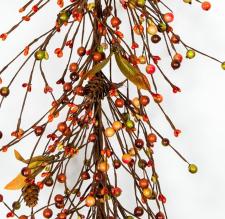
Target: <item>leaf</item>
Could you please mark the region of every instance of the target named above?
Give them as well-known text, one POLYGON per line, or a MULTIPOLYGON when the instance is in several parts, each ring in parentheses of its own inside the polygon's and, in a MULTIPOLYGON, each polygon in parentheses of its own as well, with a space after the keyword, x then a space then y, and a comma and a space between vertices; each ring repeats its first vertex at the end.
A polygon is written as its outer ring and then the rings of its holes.
POLYGON ((9 190, 18 190, 23 188, 26 184, 25 179, 26 181, 26 177, 22 176, 21 172, 20 174, 9 183, 4 187, 4 189, 9 190))
MULTIPOLYGON (((44 168, 45 167, 41 167, 42 162, 47 162, 53 160, 54 158, 55 157, 37 156, 27 160, 26 161, 18 151, 14 150, 14 152, 16 159, 23 162, 24 163, 29 164, 28 167, 29 168, 31 169, 32 177, 34 177, 38 175, 44 168)), ((5 186, 5 189, 10 190, 18 190, 23 188, 26 184, 26 177, 22 176, 20 172, 16 178, 15 178, 9 183, 5 186)))
POLYGON ((16 150, 14 150, 14 154, 17 160, 18 160, 24 163, 28 163, 29 162, 25 160, 20 153, 16 150))
POLYGON ((38 162, 42 161, 41 162, 53 160, 52 159, 51 157, 41 156, 36 156, 32 158, 31 159, 30 163, 40 161, 38 162))
POLYGON ((150 90, 150 85, 148 80, 146 76, 142 73, 141 73, 139 69, 131 65, 129 61, 128 61, 124 58, 123 58, 121 54, 117 52, 114 52, 115 56, 116 62, 120 70, 128 80, 129 80, 134 84, 136 85, 138 89, 150 90))
POLYGON ((28 168, 33 169, 34 169, 40 166, 43 162, 44 161, 34 161, 36 162, 31 162, 28 166, 28 168))
POLYGON ((93 68, 84 74, 83 79, 84 80, 88 78, 89 77, 93 77, 96 73, 100 71, 106 66, 110 59, 113 54, 113 52, 111 52, 108 57, 99 63, 93 66, 93 68))

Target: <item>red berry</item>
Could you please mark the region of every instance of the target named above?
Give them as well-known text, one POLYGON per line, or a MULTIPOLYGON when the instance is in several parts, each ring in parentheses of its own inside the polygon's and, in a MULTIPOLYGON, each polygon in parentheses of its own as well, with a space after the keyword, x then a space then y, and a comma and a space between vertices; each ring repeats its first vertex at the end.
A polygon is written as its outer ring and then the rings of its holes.
POLYGON ((68 82, 66 83, 64 83, 63 88, 64 91, 67 92, 71 91, 72 89, 72 83, 68 82))
POLYGON ((70 72, 76 72, 78 69, 78 64, 76 63, 71 63, 69 67, 70 72))
POLYGON ((116 99, 115 103, 116 107, 121 108, 124 106, 124 100, 121 98, 117 98, 119 99, 116 99))
POLYGON ((158 212, 156 215, 156 219, 165 219, 165 217, 163 213, 162 212, 158 212))
POLYGON ((4 195, 0 194, 0 202, 3 202, 3 196, 4 195))
MULTIPOLYGON (((18 218, 21 219, 27 219, 29 218, 25 215, 22 215, 18 218)), ((12 212, 11 211, 11 213, 12 213, 12 212)), ((12 217, 12 216, 11 215, 11 217, 12 217)))
POLYGON ((94 52, 92 59, 93 57, 93 61, 98 62, 102 60, 102 54, 99 52, 94 52))
POLYGON ((137 217, 139 217, 143 215, 144 213, 144 211, 142 207, 136 207, 134 210, 134 215, 137 217))
POLYGON ((211 3, 207 1, 203 1, 205 2, 202 2, 201 6, 203 10, 208 11, 211 7, 211 3))
POLYGON ((57 127, 58 131, 62 132, 62 133, 66 131, 67 127, 67 126, 66 122, 63 122, 59 123, 57 127))
POLYGON ((36 126, 34 130, 36 136, 39 136, 43 134, 44 130, 45 129, 41 126, 36 126))
POLYGON ((66 219, 67 215, 64 213, 60 213, 57 215, 57 219, 66 219))
POLYGON ((164 14, 163 18, 166 23, 170 23, 171 22, 174 20, 174 15, 171 13, 167 13, 165 14, 164 14))
POLYGON ((153 74, 155 72, 155 68, 156 69, 154 65, 150 64, 146 66, 146 72, 149 74, 153 74))
POLYGON ((166 202, 166 197, 164 195, 160 194, 158 197, 158 200, 162 202, 164 205, 166 202))
POLYGON ((27 177, 31 175, 31 169, 27 167, 25 167, 21 170, 21 174, 25 177, 27 177))
POLYGON ((157 137, 154 133, 150 133, 147 137, 147 141, 151 144, 156 142, 157 141, 157 137))
POLYGON ((147 188, 148 188, 149 184, 149 181, 146 179, 144 178, 139 180, 139 185, 142 189, 147 188))
POLYGON ((80 56, 84 56, 86 53, 86 49, 83 47, 79 47, 77 50, 78 55, 80 56))
POLYGON ((140 98, 140 104, 144 106, 148 105, 150 101, 149 97, 144 95, 143 94, 140 98))
POLYGON ((118 27, 121 23, 120 19, 118 17, 114 17, 111 19, 111 23, 112 27, 118 27))
POLYGON ((65 183, 66 179, 66 175, 62 173, 58 175, 57 178, 58 182, 61 183, 65 183))
POLYGON ((136 139, 135 142, 135 147, 137 147, 139 149, 143 148, 144 145, 144 141, 141 139, 136 139))
POLYGON ((63 203, 64 199, 64 196, 60 195, 62 194, 57 194, 54 199, 56 203, 63 203))
POLYGON ((53 214, 53 211, 51 209, 47 208, 43 211, 43 216, 46 218, 51 218, 53 214))

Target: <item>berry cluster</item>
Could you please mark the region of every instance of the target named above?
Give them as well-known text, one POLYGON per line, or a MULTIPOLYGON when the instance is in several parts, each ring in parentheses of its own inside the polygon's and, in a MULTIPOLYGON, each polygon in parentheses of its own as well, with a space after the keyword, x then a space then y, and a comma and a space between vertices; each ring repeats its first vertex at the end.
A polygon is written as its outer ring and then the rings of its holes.
MULTIPOLYGON (((68 219, 72 218, 85 219, 91 218, 110 219, 126 218, 125 219, 141 218, 164 219, 168 218, 165 208, 166 199, 161 188, 154 158, 154 147, 160 146, 170 148, 185 162, 190 173, 196 173, 198 169, 196 165, 188 162, 172 145, 170 140, 162 134, 151 120, 151 116, 148 112, 149 107, 155 104, 159 109, 172 129, 174 136, 178 137, 181 132, 175 125, 162 107, 164 97, 159 91, 160 87, 155 75, 160 74, 170 86, 173 93, 181 92, 180 88, 174 84, 160 66, 162 57, 152 52, 152 48, 159 46, 161 41, 165 42, 165 47, 171 62, 171 70, 177 70, 185 59, 193 59, 198 53, 219 62, 224 71, 225 63, 187 45, 173 29, 172 24, 175 17, 170 8, 160 0, 122 0, 118 1, 106 0, 71 0, 66 3, 62 0, 57 0, 60 10, 56 17, 55 25, 48 31, 32 41, 0 71, 1 82, 4 83, 3 73, 7 72, 8 67, 21 57, 25 59, 8 84, 1 87, 0 92, 1 98, 0 107, 3 107, 4 99, 13 97, 11 87, 27 62, 31 62, 32 66, 27 81, 22 83, 22 88, 25 92, 20 108, 16 130, 12 130, 12 140, 1 147, 0 151, 4 153, 30 136, 37 139, 30 157, 26 159, 15 149, 15 158, 24 164, 20 174, 13 180, 6 185, 5 189, 21 190, 21 196, 9 206, 1 194, 0 200, 9 210, 7 217, 16 217, 20 219, 37 218, 41 215, 46 218, 68 219), (24 110, 32 93, 33 77, 35 72, 40 72, 45 86, 39 90, 52 99, 52 103, 47 112, 40 118, 36 118, 29 127, 23 127, 24 110), (66 56, 67 60, 63 72, 59 73, 58 81, 49 81, 48 76, 43 69, 43 65, 48 62, 50 56, 61 58, 66 56), (130 197, 136 204, 135 208, 128 206, 119 198, 123 196, 122 182, 119 175, 121 171, 127 174, 134 183, 130 193, 130 197), (64 41, 53 51, 49 50, 49 45, 60 32, 65 32, 64 41), (49 198, 44 201, 46 206, 39 206, 39 201, 44 191, 49 192, 49 198), (43 148, 43 138, 46 142, 43 154, 36 154, 37 148, 43 148), (77 160, 82 164, 80 168, 73 165, 77 160), (186 49, 185 54, 178 52, 180 47, 186 49), (24 213, 26 208, 30 209, 29 215, 24 213), (70 174, 75 168, 76 176, 70 174), (118 14, 118 9, 123 10, 123 14, 118 14), (52 87, 57 83, 57 92, 52 87), (63 191, 56 189, 60 184, 63 191), (125 23, 127 29, 122 29, 125 23), (118 81, 121 76, 124 80, 118 81)), ((46 5, 51 4, 49 0, 31 0, 18 11, 24 13, 29 10, 16 25, 7 32, 0 35, 0 39, 4 40, 23 23, 28 21, 46 5)), ((201 4, 202 9, 208 11, 211 7, 210 2, 193 1, 201 4)), ((192 0, 182 0, 186 3, 192 4, 192 0)), ((0 138, 4 137, 4 133, 0 131, 0 138)))

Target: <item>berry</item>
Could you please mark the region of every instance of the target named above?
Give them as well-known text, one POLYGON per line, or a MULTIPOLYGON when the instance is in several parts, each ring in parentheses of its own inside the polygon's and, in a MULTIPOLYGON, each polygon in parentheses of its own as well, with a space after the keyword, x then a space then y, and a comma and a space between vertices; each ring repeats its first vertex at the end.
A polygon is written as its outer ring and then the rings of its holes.
POLYGON ((90 207, 95 205, 95 198, 92 196, 87 196, 86 200, 85 198, 85 203, 87 207, 90 207))
POLYGON ((188 168, 190 173, 194 174, 197 173, 198 169, 198 167, 194 164, 190 164, 188 168))
POLYGON ((156 215, 156 219, 165 219, 165 217, 163 213, 162 212, 158 212, 156 215))
POLYGON ((115 134, 115 130, 113 128, 109 127, 105 129, 105 134, 107 137, 111 137, 115 134))
POLYGON ((150 64, 146 66, 146 72, 149 74, 153 74, 154 73, 156 69, 154 65, 150 64))
POLYGON ((119 99, 116 99, 115 103, 116 107, 121 108, 124 106, 124 100, 121 98, 117 98, 119 99))
POLYGON ((173 13, 166 13, 165 15, 164 13, 163 20, 167 23, 169 23, 173 21, 174 20, 174 16, 173 13))
POLYGON ((51 209, 47 208, 43 211, 43 216, 46 218, 51 218, 53 214, 53 211, 51 209))
POLYGON ((0 90, 0 95, 4 97, 7 97, 9 95, 10 91, 8 87, 2 87, 0 90))
POLYGON ((196 55, 194 50, 188 50, 186 54, 186 58, 193 59, 195 56, 196 55))
POLYGON ((112 27, 117 27, 121 24, 121 20, 117 17, 114 17, 111 19, 111 23, 112 27))
POLYGON ((148 188, 149 184, 149 181, 147 179, 143 178, 139 180, 139 186, 143 189, 148 188))
POLYGON ((126 120, 126 127, 129 128, 133 128, 134 126, 134 122, 132 120, 128 120, 127 122, 126 120))
POLYGON ((225 69, 225 63, 224 61, 221 65, 221 67, 224 71, 225 69))
POLYGON ((142 207, 136 207, 134 210, 134 215, 137 217, 139 217, 143 215, 144 213, 144 211, 142 207))
POLYGON ((203 10, 208 11, 211 7, 211 3, 207 1, 203 1, 205 2, 202 2, 201 6, 203 10))
POLYGON ((77 54, 80 56, 84 56, 86 54, 86 50, 85 47, 79 47, 77 50, 77 54))
POLYGON ((66 175, 62 173, 57 176, 57 181, 60 183, 65 183, 66 181, 66 175))

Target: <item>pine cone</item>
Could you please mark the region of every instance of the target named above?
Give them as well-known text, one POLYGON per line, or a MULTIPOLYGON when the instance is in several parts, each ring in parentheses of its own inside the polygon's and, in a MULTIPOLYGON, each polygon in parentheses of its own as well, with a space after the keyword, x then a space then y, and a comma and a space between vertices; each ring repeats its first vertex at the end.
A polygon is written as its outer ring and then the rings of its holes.
POLYGON ((22 189, 22 194, 25 202, 27 206, 31 208, 37 205, 38 201, 39 192, 40 190, 38 186, 34 184, 30 184, 26 186, 22 189))

